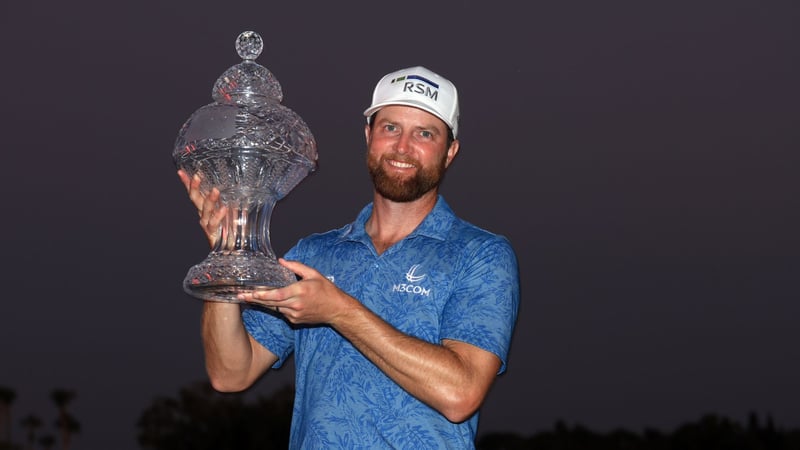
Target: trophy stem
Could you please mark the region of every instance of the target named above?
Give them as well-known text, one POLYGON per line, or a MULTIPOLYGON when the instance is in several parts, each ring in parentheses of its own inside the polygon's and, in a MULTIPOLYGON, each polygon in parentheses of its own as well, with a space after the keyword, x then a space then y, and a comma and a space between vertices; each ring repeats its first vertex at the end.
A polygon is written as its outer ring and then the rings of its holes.
POLYGON ((223 203, 228 209, 220 235, 211 252, 205 260, 189 270, 183 284, 185 291, 194 297, 209 301, 240 302, 236 297, 239 293, 281 287, 297 280, 293 273, 279 264, 270 244, 269 235, 269 225, 275 202, 274 196, 266 196, 260 199, 248 198, 226 202, 222 193, 223 203))

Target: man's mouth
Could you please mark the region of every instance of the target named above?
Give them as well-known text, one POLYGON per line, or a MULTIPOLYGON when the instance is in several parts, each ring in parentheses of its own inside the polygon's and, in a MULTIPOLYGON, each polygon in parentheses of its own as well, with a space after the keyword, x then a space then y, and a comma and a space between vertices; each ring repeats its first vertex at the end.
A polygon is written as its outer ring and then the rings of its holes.
POLYGON ((416 166, 414 164, 396 160, 390 159, 386 161, 390 166, 403 169, 408 169, 413 168, 416 166))

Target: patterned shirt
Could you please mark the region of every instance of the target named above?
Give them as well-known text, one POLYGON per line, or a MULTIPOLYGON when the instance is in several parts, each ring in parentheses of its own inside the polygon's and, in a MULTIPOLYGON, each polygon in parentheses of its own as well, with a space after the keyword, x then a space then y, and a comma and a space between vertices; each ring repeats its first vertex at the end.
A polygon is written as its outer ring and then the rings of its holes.
MULTIPOLYGON (((518 310, 519 288, 517 259, 508 241, 457 218, 440 195, 433 210, 410 235, 378 255, 364 227, 372 211, 371 203, 362 210, 355 222, 342 228, 305 238, 287 253, 286 259, 296 260, 314 268, 401 332, 438 345, 444 339, 463 341, 495 354, 503 361, 499 373, 505 370, 510 341, 518 310)), ((264 310, 252 307, 243 312, 246 329, 255 339, 280 358, 276 369, 294 352, 296 369, 296 393, 289 446, 294 449, 329 449, 333 448, 364 449, 466 449, 473 448, 479 413, 461 423, 452 423, 438 412, 407 393, 329 326, 293 326, 264 310)))

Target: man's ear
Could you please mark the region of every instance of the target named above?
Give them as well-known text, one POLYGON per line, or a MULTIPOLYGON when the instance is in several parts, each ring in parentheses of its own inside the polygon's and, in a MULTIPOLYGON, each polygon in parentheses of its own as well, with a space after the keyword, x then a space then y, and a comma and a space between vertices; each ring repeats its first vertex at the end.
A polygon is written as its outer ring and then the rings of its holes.
POLYGON ((365 125, 365 130, 364 128, 366 142, 368 146, 370 140, 371 128, 370 124, 369 123, 365 125))
POLYGON ((449 167, 449 166, 457 154, 459 150, 460 144, 458 140, 454 139, 447 151, 447 157, 445 167, 449 167))

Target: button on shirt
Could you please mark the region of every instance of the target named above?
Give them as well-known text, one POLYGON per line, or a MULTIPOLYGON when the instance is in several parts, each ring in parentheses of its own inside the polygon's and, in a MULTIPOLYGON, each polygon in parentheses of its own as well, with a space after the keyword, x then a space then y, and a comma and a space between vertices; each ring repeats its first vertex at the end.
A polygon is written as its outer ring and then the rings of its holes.
MULTIPOLYGON (((373 210, 368 204, 353 223, 342 228, 304 238, 285 255, 286 259, 299 261, 317 270, 380 317, 402 332, 431 343, 439 344, 445 339, 463 341, 495 354, 503 361, 499 373, 504 372, 519 301, 519 286, 517 260, 508 240, 458 219, 440 195, 433 210, 410 235, 378 255, 364 227, 373 210)), ((269 312, 251 306, 243 311, 245 326, 251 335, 279 358, 276 369, 294 352, 296 371, 296 395, 291 431, 291 448, 315 449, 342 448, 378 449, 383 448, 473 448, 478 419, 477 413, 465 422, 456 424, 407 393, 329 326, 292 326, 269 312)))

